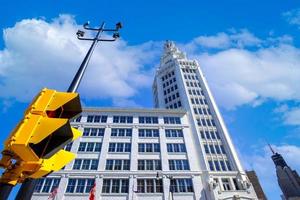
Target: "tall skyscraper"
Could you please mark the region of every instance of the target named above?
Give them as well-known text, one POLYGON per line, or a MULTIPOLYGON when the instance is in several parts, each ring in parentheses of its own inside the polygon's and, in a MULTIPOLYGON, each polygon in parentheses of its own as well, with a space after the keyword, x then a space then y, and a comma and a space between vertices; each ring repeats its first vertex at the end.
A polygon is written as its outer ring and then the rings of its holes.
POLYGON ((287 164, 281 154, 275 152, 270 145, 270 148, 273 154, 271 157, 275 165, 278 183, 283 193, 283 198, 286 200, 299 200, 300 198, 300 178, 296 171, 291 169, 287 164))
POLYGON ((83 131, 83 137, 66 147, 67 150, 77 153, 77 158, 64 169, 38 182, 33 199, 47 199, 51 191, 58 187, 57 194, 58 199, 87 199, 90 191, 94 184, 96 185, 96 198, 103 200, 113 199, 120 200, 128 199, 159 200, 227 200, 235 199, 256 200, 257 196, 241 165, 227 130, 198 63, 194 60, 188 60, 184 53, 178 50, 173 42, 167 41, 165 44, 160 66, 157 70, 153 84, 154 103, 156 108, 152 109, 90 108, 85 108, 81 116, 74 120, 72 125, 83 131))

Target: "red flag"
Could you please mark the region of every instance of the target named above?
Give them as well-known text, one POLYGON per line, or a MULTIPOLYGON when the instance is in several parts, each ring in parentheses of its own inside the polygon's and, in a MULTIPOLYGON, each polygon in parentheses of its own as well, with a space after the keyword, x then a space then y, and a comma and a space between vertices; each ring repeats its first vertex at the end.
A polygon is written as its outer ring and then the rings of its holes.
POLYGON ((95 200, 96 198, 95 199, 96 187, 96 183, 94 183, 94 184, 90 191, 89 196, 89 200, 95 200))
POLYGON ((54 188, 54 189, 51 193, 48 198, 48 200, 55 199, 56 196, 58 192, 58 187, 54 188))

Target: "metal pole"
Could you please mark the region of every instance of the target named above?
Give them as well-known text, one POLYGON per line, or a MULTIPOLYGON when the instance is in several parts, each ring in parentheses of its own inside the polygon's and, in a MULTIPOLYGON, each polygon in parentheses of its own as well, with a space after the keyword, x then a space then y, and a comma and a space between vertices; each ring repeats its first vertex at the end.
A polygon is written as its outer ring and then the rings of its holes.
POLYGON ((15 200, 30 200, 34 191, 34 189, 37 183, 38 179, 35 179, 27 178, 22 184, 21 188, 20 188, 16 197, 15 200))
POLYGON ((92 54, 98 42, 99 37, 103 31, 105 25, 104 21, 99 29, 97 34, 93 41, 93 42, 89 50, 79 68, 75 76, 72 81, 72 82, 67 91, 68 92, 76 92, 81 81, 88 64, 92 54))
POLYGON ((13 185, 6 183, 0 183, 0 200, 4 200, 8 199, 10 193, 14 186, 15 185, 13 185))

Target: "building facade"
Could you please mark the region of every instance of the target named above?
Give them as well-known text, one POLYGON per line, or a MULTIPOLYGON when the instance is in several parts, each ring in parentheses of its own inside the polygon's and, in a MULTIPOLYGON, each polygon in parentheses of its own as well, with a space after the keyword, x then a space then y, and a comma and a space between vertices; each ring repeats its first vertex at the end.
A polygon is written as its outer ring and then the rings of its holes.
POLYGON ((283 193, 282 198, 284 200, 299 200, 300 198, 300 178, 297 172, 289 167, 282 156, 282 155, 274 151, 270 145, 271 151, 274 153, 271 157, 275 165, 276 169, 277 180, 280 187, 283 193))
POLYGON ((35 190, 33 199, 47 199, 52 189, 57 188, 57 199, 88 199, 90 191, 94 184, 96 189, 96 199, 129 200, 133 199, 170 200, 196 200, 257 199, 255 192, 240 163, 228 132, 197 61, 187 59, 184 53, 178 50, 173 42, 166 41, 159 69, 157 69, 153 84, 153 94, 155 109, 128 109, 106 108, 86 108, 80 117, 73 122, 73 126, 83 131, 83 137, 66 146, 66 149, 77 154, 77 158, 62 170, 40 180, 35 190))

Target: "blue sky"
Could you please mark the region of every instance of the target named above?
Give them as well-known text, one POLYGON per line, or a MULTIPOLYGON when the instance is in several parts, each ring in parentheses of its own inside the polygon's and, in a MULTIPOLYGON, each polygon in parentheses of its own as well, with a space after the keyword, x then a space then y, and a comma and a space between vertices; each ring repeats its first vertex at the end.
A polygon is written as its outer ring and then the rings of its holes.
POLYGON ((76 40, 75 34, 84 22, 89 21, 97 27, 104 19, 109 27, 120 21, 125 25, 121 32, 122 38, 118 43, 102 44, 97 48, 79 91, 86 106, 152 107, 151 83, 155 69, 158 65, 163 43, 166 39, 174 40, 181 49, 187 52, 188 57, 198 60, 206 76, 246 169, 256 169, 268 198, 274 200, 279 199, 280 191, 276 182, 275 169, 270 159, 270 153, 266 146, 266 142, 272 143, 277 151, 283 153, 291 167, 300 172, 300 162, 297 158, 300 154, 300 41, 298 36, 300 32, 300 4, 296 1, 188 1, 105 1, 73 2, 65 0, 56 1, 4 1, 0 7, 0 39, 0 118, 2 122, 0 139, 2 143, 22 116, 26 107, 34 95, 43 87, 65 90, 88 48, 88 43, 76 40))

